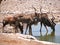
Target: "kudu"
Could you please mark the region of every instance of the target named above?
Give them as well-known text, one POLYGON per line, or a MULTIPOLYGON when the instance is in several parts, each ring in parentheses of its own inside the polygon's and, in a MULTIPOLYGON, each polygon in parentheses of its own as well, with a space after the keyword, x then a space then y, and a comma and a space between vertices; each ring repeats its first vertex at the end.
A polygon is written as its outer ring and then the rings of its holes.
MULTIPOLYGON (((31 23, 32 21, 33 23, 33 18, 36 16, 33 14, 34 15, 30 14, 22 14, 22 17, 18 16, 19 18, 19 22, 26 23, 27 24, 26 31, 27 31, 28 26, 29 28, 29 34, 32 35, 31 23), (31 32, 31 33, 30 34, 30 32, 31 32)), ((26 33, 25 32, 25 34, 26 34, 26 33)))
POLYGON ((35 11, 35 20, 34 18, 35 22, 37 22, 35 21, 40 22, 41 26, 40 31, 41 32, 42 27, 42 23, 44 25, 48 33, 48 30, 46 26, 51 27, 51 30, 52 28, 54 32, 55 30, 55 25, 56 25, 54 21, 55 18, 52 14, 52 19, 50 20, 47 13, 42 13, 41 8, 42 10, 42 6, 40 9, 40 13, 38 13, 37 14, 36 9, 37 8, 33 7, 35 11))
MULTIPOLYGON (((42 23, 44 25, 48 33, 48 30, 46 26, 50 27, 54 30, 52 31, 55 31, 55 25, 56 25, 54 21, 54 15, 53 18, 51 20, 48 18, 48 14, 47 13, 43 13, 42 14, 41 9, 40 10, 41 13, 37 13, 35 8, 33 7, 35 11, 35 17, 31 19, 33 19, 34 20, 29 23, 30 25, 30 29, 31 29, 31 25, 35 23, 33 22, 40 22, 41 26, 40 31, 41 32, 42 27, 42 23)), ((27 25, 27 27, 28 29, 29 25, 27 25)), ((27 32, 27 28, 26 30, 27 32)), ((26 33, 26 32, 25 31, 25 33, 26 33)))
MULTIPOLYGON (((26 14, 22 13, 21 16, 22 14, 21 18, 19 14, 18 16, 18 21, 24 23, 28 24, 27 25, 26 30, 27 31, 28 26, 29 28, 29 33, 30 34, 32 35, 32 33, 31 34, 30 32, 32 32, 31 25, 34 23, 35 23, 34 20, 36 16, 34 13, 30 14, 26 14)), ((24 33, 26 34, 26 32, 24 33)))
MULTIPOLYGON (((19 28, 22 34, 23 32, 23 25, 22 27, 18 21, 18 17, 10 16, 9 15, 4 18, 2 24, 3 22, 3 31, 1 32, 4 32, 4 28, 7 24, 14 25, 15 29, 19 28)), ((15 32, 18 32, 16 29, 15 32)))
POLYGON ((38 16, 36 12, 36 10, 32 5, 33 10, 34 8, 35 13, 31 15, 30 15, 32 19, 33 20, 30 20, 29 24, 27 24, 25 33, 26 35, 27 29, 29 26, 29 32, 32 36, 32 30, 31 26, 34 24, 35 26, 38 22, 34 19, 38 18, 38 16))
POLYGON ((41 9, 43 8, 40 8, 40 12, 41 12, 39 16, 40 24, 41 24, 40 33, 42 28, 42 23, 44 25, 48 33, 48 30, 46 26, 51 27, 51 30, 52 28, 54 32, 55 30, 55 25, 56 25, 54 21, 54 15, 51 20, 48 18, 48 14, 46 13, 42 13, 41 9))

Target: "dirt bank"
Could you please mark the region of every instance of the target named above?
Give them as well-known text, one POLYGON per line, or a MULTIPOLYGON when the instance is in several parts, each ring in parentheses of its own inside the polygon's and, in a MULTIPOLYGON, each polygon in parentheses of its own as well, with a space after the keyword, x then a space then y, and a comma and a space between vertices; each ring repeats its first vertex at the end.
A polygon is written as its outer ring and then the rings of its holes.
POLYGON ((17 33, 0 33, 0 45, 60 45, 60 44, 56 44, 48 42, 40 41, 38 41, 35 37, 28 35, 24 35, 17 33))

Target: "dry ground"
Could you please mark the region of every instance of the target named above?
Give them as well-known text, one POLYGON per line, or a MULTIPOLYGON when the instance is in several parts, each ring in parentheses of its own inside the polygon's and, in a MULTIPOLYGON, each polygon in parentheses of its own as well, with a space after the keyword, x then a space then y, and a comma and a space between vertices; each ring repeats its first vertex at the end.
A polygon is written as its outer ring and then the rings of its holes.
MULTIPOLYGON (((56 44, 48 42, 40 41, 39 41, 36 39, 29 39, 32 38, 32 36, 19 34, 17 32, 16 34, 10 33, 12 34, 6 33, 0 33, 0 45, 60 45, 60 44, 56 44)), ((34 37, 33 36, 33 38, 34 38, 34 37)))

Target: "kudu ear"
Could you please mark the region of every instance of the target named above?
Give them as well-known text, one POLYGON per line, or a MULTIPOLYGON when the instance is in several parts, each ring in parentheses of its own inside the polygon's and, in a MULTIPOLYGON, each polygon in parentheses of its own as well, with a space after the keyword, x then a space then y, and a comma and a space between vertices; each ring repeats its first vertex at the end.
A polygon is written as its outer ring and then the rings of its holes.
POLYGON ((36 12, 36 8, 34 6, 33 8, 33 4, 32 7, 36 12))
POLYGON ((52 19, 50 20, 54 21, 55 19, 55 18, 52 13, 52 19))
POLYGON ((42 13, 42 6, 40 6, 40 13, 42 13))
POLYGON ((52 17, 51 21, 52 21, 55 26, 57 24, 54 22, 55 18, 52 13, 52 17))

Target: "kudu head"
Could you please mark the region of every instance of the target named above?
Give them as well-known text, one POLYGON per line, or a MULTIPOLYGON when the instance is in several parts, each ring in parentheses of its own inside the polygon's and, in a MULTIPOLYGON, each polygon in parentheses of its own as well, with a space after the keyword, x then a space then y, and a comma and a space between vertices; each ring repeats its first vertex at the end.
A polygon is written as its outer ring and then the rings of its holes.
POLYGON ((33 15, 35 15, 33 19, 36 23, 38 20, 39 15, 38 14, 36 11, 37 11, 35 7, 32 6, 33 10, 34 8, 35 14, 33 15))
POLYGON ((52 16, 51 21, 51 27, 53 30, 54 32, 55 30, 56 23, 54 22, 55 18, 53 15, 53 13, 50 9, 49 7, 49 11, 48 14, 49 12, 52 16))
POLYGON ((55 17, 52 15, 51 23, 51 27, 53 30, 54 31, 55 31, 55 27, 56 23, 54 21, 55 17))

